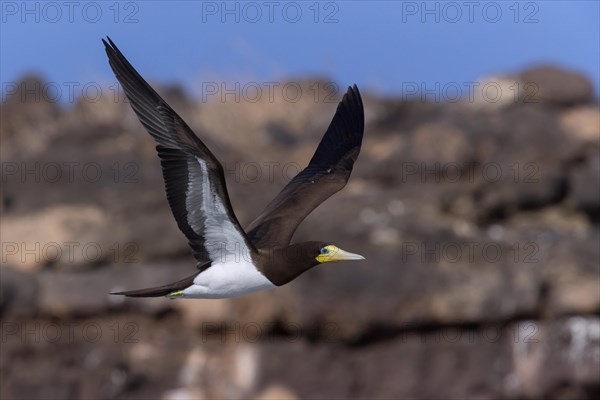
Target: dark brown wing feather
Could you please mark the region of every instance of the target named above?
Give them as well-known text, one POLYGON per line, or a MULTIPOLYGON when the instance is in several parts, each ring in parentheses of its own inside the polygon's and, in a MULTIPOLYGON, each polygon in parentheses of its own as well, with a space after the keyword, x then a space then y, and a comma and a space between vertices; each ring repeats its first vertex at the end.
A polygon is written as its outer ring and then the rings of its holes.
POLYGON ((247 236, 257 248, 281 247, 289 244, 294 233, 304 218, 324 201, 345 186, 350 176, 354 164, 360 151, 364 129, 364 113, 362 100, 356 84, 348 89, 338 106, 334 117, 307 167, 289 182, 284 188, 255 220, 247 228, 247 236))
MULTIPOLYGON (((206 266, 204 262, 210 260, 206 235, 206 224, 211 222, 229 220, 240 235, 228 235, 245 240, 245 235, 232 209, 227 192, 223 169, 218 160, 187 125, 140 75, 127 60, 113 42, 108 38, 108 43, 103 39, 110 65, 130 101, 132 107, 142 124, 157 142, 157 149, 161 162, 168 200, 178 226, 187 238, 199 265, 206 266), (216 208, 202 211, 200 202, 208 196, 216 195, 225 208, 224 212, 216 208), (205 164, 205 169, 201 167, 199 160, 205 164), (211 193, 205 194, 206 188, 211 193)), ((210 231, 219 233, 219 228, 210 231)), ((218 237, 219 242, 224 238, 218 237)), ((208 238, 215 242, 215 238, 208 238)))

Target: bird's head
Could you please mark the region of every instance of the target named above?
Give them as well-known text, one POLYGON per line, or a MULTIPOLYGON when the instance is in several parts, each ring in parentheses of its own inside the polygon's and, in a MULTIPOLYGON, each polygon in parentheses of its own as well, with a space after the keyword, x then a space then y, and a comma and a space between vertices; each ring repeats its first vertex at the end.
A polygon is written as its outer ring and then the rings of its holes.
POLYGON ((314 257, 319 263, 323 263, 341 261, 362 260, 366 259, 362 255, 351 253, 341 249, 335 245, 331 244, 321 244, 317 247, 319 248, 318 253, 314 257))
POLYGON ((333 244, 322 242, 313 241, 297 243, 281 248, 276 248, 268 250, 261 250, 261 271, 275 284, 280 286, 291 281, 301 274, 317 265, 324 263, 349 260, 365 260, 363 256, 345 251, 333 244))

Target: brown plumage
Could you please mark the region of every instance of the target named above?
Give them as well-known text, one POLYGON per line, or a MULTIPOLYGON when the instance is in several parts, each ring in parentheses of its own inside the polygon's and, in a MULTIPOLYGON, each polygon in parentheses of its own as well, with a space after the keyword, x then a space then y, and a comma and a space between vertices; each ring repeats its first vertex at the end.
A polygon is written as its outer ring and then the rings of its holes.
POLYGON ((168 201, 179 228, 186 236, 198 265, 198 272, 186 278, 160 287, 115 293, 134 297, 165 296, 184 290, 194 284, 195 278, 218 263, 218 251, 233 255, 231 247, 246 249, 255 268, 276 286, 283 285, 321 262, 360 258, 325 242, 306 242, 289 245, 294 233, 305 217, 324 201, 346 185, 360 150, 364 128, 364 117, 362 100, 356 85, 348 88, 328 128, 307 167, 289 182, 244 232, 233 211, 228 195, 222 166, 217 159, 188 126, 150 86, 130 64, 112 41, 103 41, 110 65, 130 101, 132 107, 143 125, 157 143, 157 151, 161 162, 168 201))

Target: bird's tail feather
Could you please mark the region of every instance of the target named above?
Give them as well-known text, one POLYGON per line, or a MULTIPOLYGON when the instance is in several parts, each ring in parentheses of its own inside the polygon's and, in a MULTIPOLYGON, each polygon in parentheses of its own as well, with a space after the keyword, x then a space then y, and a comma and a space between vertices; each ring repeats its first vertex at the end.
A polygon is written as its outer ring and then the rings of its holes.
POLYGON ((180 291, 185 289, 193 284, 194 278, 199 274, 196 273, 179 281, 169 284, 157 287, 134 290, 129 291, 115 292, 109 293, 112 295, 122 295, 130 297, 155 297, 166 296, 174 292, 180 291))

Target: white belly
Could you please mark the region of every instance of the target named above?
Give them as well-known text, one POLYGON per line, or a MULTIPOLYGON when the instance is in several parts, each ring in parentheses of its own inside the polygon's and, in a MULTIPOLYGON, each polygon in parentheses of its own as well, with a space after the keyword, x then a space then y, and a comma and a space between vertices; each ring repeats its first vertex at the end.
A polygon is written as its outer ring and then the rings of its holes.
POLYGON ((238 261, 230 261, 223 263, 215 263, 196 277, 193 285, 183 290, 183 295, 179 298, 225 298, 238 296, 255 291, 270 289, 276 286, 256 269, 252 263, 244 260, 238 261))

